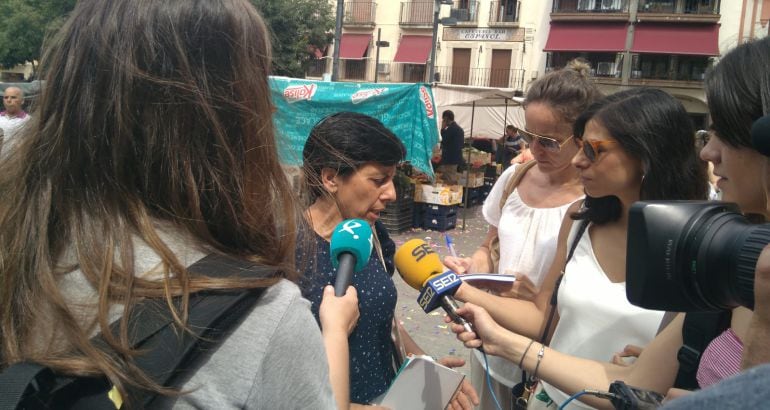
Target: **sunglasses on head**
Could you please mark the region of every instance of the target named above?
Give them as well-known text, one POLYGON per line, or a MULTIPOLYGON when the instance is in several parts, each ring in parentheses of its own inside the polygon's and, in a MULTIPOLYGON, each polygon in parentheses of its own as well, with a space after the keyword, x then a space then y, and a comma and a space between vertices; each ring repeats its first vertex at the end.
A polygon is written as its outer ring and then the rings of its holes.
POLYGON ((601 146, 615 145, 617 141, 610 140, 592 141, 588 141, 581 138, 575 138, 575 142, 579 148, 582 148, 584 154, 591 162, 595 162, 598 155, 598 151, 601 146))
POLYGON ((564 145, 573 137, 571 136, 562 142, 550 137, 547 137, 532 133, 522 129, 519 129, 517 132, 519 136, 523 139, 529 144, 532 144, 535 140, 544 150, 552 152, 559 152, 564 145))

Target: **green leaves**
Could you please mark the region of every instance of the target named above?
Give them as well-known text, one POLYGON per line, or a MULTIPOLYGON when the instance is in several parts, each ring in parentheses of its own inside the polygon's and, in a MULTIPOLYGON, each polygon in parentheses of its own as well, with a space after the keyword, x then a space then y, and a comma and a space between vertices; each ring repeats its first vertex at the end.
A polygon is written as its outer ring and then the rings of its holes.
POLYGON ((334 3, 327 0, 251 0, 265 19, 271 31, 273 50, 273 71, 275 75, 303 78, 310 60, 314 58, 312 51, 316 48, 323 50, 331 41, 333 37, 334 21, 334 3))
POLYGON ((0 24, 0 66, 9 67, 28 62, 34 62, 40 58, 42 45, 46 37, 60 28, 66 16, 74 7, 76 0, 0 0, 0 16, 2 16, 2 24, 0 24))

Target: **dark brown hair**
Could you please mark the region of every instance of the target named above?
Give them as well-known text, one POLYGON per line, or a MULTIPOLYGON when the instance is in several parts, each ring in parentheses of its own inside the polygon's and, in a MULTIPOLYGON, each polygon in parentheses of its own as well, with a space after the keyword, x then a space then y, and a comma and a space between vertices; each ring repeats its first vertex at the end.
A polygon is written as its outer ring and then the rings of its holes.
POLYGON ((269 38, 263 21, 247 0, 147 0, 125 1, 80 0, 68 21, 47 46, 42 62, 46 85, 17 150, 0 167, 0 324, 0 367, 28 359, 69 374, 104 374, 124 393, 126 384, 143 384, 142 374, 132 367, 125 320, 138 298, 165 298, 170 306, 172 296, 182 295, 182 308, 174 311, 179 324, 185 324, 188 294, 204 289, 264 287, 276 282, 281 275, 294 280, 293 257, 297 214, 290 188, 278 161, 267 78, 270 62, 269 38), (246 258, 276 268, 276 277, 268 279, 207 278, 191 276, 159 234, 167 229, 191 240, 203 250, 246 258), (93 315, 85 324, 58 287, 63 274, 79 270, 97 293, 93 315), (133 243, 146 242, 162 260, 163 280, 151 281, 136 277, 133 243), (108 311, 115 306, 123 307, 120 336, 109 337, 108 311), (107 348, 119 354, 111 356, 88 340, 95 331, 106 333, 107 348), (51 339, 34 339, 40 323, 48 324, 51 339))

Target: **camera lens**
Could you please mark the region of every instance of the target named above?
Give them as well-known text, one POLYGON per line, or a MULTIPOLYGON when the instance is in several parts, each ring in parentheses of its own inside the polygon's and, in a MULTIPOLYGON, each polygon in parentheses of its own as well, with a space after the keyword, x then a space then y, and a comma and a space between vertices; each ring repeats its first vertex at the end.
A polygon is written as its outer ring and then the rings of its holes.
POLYGON ((740 305, 752 308, 754 303, 753 287, 755 265, 761 251, 770 240, 770 225, 753 225, 740 213, 734 204, 714 202, 668 201, 637 202, 630 210, 627 258, 627 294, 630 302, 639 306, 652 309, 676 311, 703 311, 727 309, 740 305))

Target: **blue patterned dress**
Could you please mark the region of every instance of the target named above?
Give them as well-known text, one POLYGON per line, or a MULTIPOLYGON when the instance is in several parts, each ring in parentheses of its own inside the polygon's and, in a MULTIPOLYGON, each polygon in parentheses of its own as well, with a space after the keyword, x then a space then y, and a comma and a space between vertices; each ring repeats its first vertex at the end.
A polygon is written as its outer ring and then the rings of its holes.
MULTIPOLYGON (((357 290, 359 302, 360 318, 356 327, 349 338, 350 356, 350 375, 351 403, 367 404, 386 391, 395 376, 393 365, 394 346, 391 339, 392 322, 397 299, 397 291, 391 277, 394 270, 393 258, 395 251, 395 245, 382 225, 377 221, 375 228, 381 244, 385 266, 374 249, 368 264, 362 271, 354 273, 352 284, 357 290)), ((302 271, 303 277, 300 282, 303 296, 311 302, 312 313, 320 323, 318 314, 324 286, 334 283, 336 273, 330 261, 330 243, 314 233, 300 236, 311 237, 314 241, 315 257, 306 257, 301 241, 296 255, 297 265, 302 271)))

